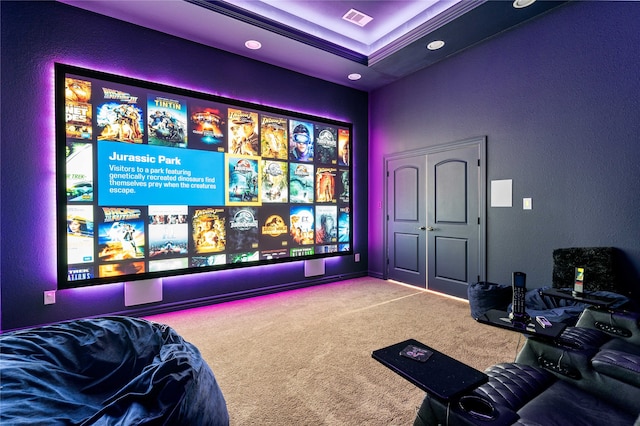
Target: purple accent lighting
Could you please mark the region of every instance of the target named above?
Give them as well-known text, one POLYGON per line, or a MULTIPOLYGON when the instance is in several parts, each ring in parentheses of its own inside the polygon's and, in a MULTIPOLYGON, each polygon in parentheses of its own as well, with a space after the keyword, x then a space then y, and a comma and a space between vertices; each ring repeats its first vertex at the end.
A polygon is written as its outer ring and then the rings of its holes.
MULTIPOLYGON (((48 83, 42 85, 48 88, 49 97, 42 99, 43 116, 41 120, 36 120, 39 125, 37 134, 42 135, 40 153, 36 158, 39 163, 36 168, 41 171, 43 184, 40 188, 42 192, 37 197, 43 204, 41 211, 56 212, 56 162, 55 113, 55 76, 53 64, 49 67, 44 67, 42 73, 42 80, 48 83)), ((42 271, 46 273, 46 278, 56 284, 57 277, 56 236, 54 231, 56 227, 56 215, 41 215, 44 228, 51 231, 45 232, 40 236, 45 240, 43 245, 48 252, 42 254, 46 261, 42 263, 42 271)))

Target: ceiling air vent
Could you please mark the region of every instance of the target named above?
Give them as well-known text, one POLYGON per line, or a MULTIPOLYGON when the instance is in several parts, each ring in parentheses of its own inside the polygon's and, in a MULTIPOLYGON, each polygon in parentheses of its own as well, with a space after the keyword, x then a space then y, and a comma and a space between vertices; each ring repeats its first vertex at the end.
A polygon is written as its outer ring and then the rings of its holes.
POLYGON ((351 9, 341 18, 345 20, 355 24, 361 27, 363 27, 373 19, 373 18, 361 12, 354 9, 351 9))

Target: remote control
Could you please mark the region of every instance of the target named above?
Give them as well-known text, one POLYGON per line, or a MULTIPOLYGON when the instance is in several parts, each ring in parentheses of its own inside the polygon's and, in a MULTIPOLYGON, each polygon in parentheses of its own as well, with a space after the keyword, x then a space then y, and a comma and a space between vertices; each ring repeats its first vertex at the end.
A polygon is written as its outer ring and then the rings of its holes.
POLYGON ((551 322, 550 322, 543 316, 536 316, 536 320, 543 328, 547 328, 552 326, 551 322))
POLYGON ((519 322, 524 321, 526 318, 525 302, 526 286, 526 274, 522 272, 513 272, 512 279, 513 296, 512 305, 512 319, 519 322))

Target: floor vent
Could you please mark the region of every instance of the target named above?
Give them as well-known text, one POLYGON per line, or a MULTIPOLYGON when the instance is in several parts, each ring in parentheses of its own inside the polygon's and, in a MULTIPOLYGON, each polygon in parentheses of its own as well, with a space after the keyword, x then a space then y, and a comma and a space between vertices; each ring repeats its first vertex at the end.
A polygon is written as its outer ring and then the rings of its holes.
POLYGON ((354 9, 350 9, 342 18, 345 20, 355 24, 361 27, 363 27, 373 19, 373 18, 361 12, 354 9))

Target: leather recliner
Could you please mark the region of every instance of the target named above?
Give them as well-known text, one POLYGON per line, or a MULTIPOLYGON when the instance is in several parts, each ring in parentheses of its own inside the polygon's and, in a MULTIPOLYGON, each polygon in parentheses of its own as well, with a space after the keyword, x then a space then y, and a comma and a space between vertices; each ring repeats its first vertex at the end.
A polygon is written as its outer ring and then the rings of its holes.
POLYGON ((468 393, 449 401, 444 401, 427 394, 417 414, 414 426, 439 425, 485 425, 489 426, 506 425, 586 425, 628 426, 640 423, 640 407, 633 408, 622 406, 579 388, 568 381, 560 379, 550 372, 539 367, 516 363, 506 363, 493 366, 484 372, 490 377, 487 382, 468 393))
POLYGON ((528 338, 517 357, 516 362, 540 367, 581 389, 629 409, 640 407, 640 334, 638 327, 638 314, 607 312, 589 308, 583 314, 577 322, 582 326, 568 327, 555 341, 539 340, 534 337, 528 338))
POLYGON ((611 312, 588 307, 578 319, 578 326, 566 328, 556 341, 540 340, 530 336, 514 362, 495 365, 484 371, 489 377, 488 382, 467 393, 447 402, 430 395, 426 395, 415 421, 415 425, 555 425, 640 425, 640 314, 629 312, 611 312))

